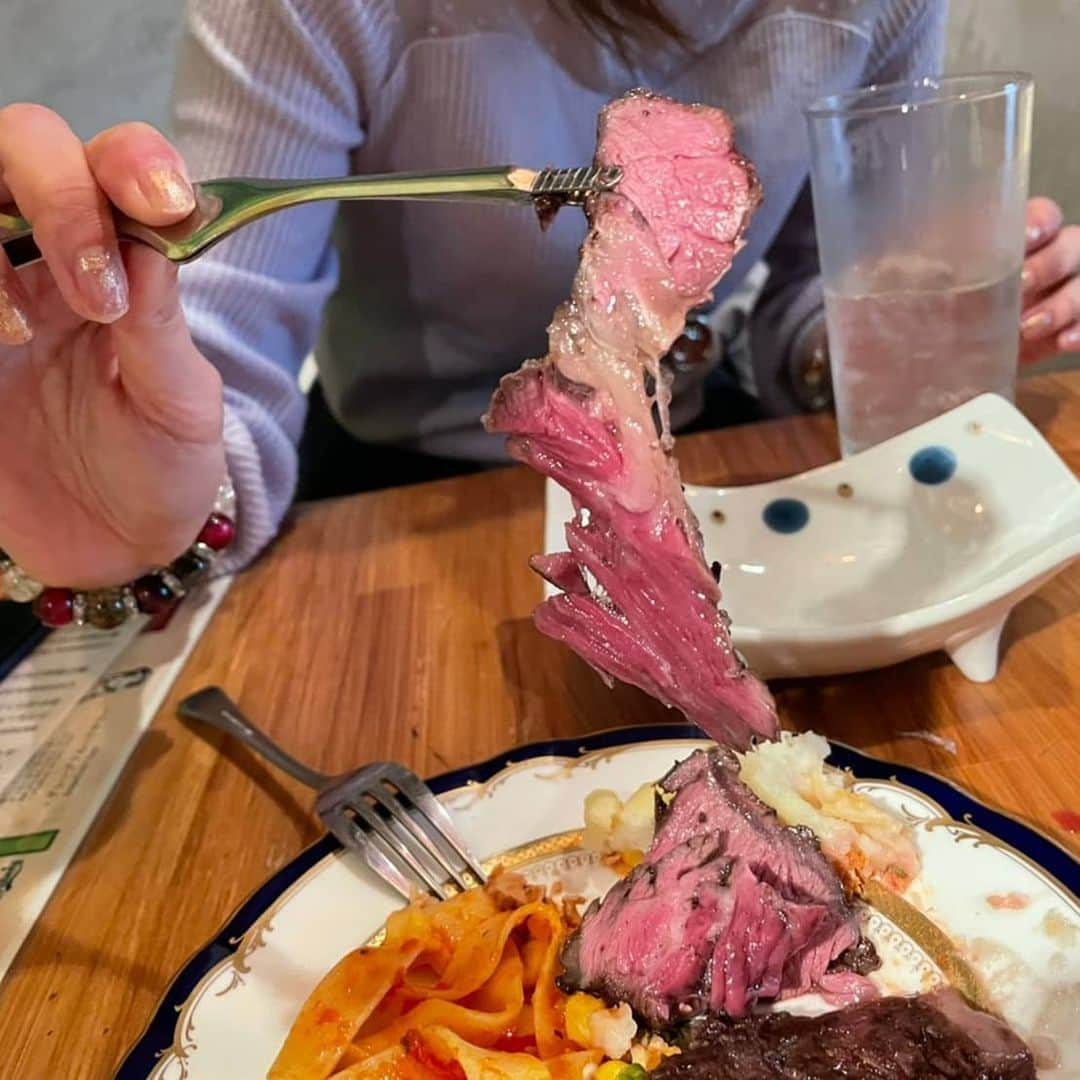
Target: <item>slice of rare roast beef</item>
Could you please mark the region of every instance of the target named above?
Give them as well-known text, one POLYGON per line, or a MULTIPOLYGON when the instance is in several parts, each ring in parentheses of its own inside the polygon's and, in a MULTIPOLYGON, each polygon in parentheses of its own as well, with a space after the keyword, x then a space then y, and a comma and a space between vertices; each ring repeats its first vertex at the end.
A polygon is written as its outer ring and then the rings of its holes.
POLYGON ((600 117, 596 163, 623 169, 617 190, 594 197, 587 208, 590 225, 569 300, 558 309, 549 328, 549 354, 503 379, 485 419, 488 430, 507 433, 509 453, 561 484, 572 496, 576 514, 566 527, 567 553, 533 558, 532 567, 563 591, 538 607, 534 619, 542 631, 570 645, 608 680, 615 676, 678 708, 721 743, 743 749, 756 737, 774 738, 778 726, 768 690, 743 667, 731 644, 717 581, 705 562, 699 526, 683 495, 668 422, 669 377, 660 360, 684 326, 688 310, 706 298, 741 246, 744 231, 760 196, 755 172, 734 149, 730 119, 719 109, 684 105, 638 90, 606 106, 600 117))
MULTIPOLYGON (((737 761, 725 751, 698 752, 679 764, 661 783, 655 838, 644 861, 590 908, 563 953, 565 988, 593 992, 612 1002, 626 1001, 651 1026, 662 1030, 690 1017, 710 1013, 741 1018, 756 1002, 784 998, 817 990, 837 1004, 874 996, 874 986, 847 964, 833 971, 832 963, 860 945, 859 923, 836 876, 808 829, 789 828, 739 780, 737 761)), ((862 971, 872 967, 872 947, 867 941, 861 948, 862 971)))
POLYGON ((693 1027, 684 1053, 669 1058, 650 1076, 654 1080, 832 1080, 838 1076, 879 1080, 1036 1080, 1033 1056, 1021 1040, 1000 1019, 971 1009, 954 990, 941 990, 924 996, 879 998, 813 1018, 775 1012, 737 1021, 712 1020, 693 1027))
POLYGON ((835 870, 825 858, 811 829, 784 826, 773 809, 760 800, 739 777, 739 763, 731 753, 718 750, 709 753, 699 751, 677 765, 661 782, 662 789, 675 798, 659 800, 656 835, 649 855, 654 858, 689 836, 715 832, 723 836, 726 855, 747 860, 756 876, 773 886, 786 900, 823 905, 825 914, 802 948, 791 953, 780 997, 787 997, 814 988, 838 1001, 861 997, 869 992, 864 980, 852 976, 850 959, 843 964, 845 974, 830 968, 842 954, 860 947, 862 975, 875 954, 871 942, 861 941, 857 919, 835 870))

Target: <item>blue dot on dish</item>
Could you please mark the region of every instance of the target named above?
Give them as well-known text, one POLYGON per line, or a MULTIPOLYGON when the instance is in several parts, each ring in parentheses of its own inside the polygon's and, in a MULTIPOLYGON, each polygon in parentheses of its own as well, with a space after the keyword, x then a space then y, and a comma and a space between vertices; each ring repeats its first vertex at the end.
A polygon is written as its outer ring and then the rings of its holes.
POLYGON ((772 501, 764 507, 763 518, 766 525, 775 532, 786 534, 791 534, 799 531, 807 525, 811 513, 806 503, 801 500, 792 498, 781 498, 772 501))
POLYGON ((909 462, 909 470, 911 475, 917 482, 928 485, 939 485, 949 480, 955 473, 957 466, 957 458, 952 450, 943 446, 930 446, 921 449, 912 455, 909 462))

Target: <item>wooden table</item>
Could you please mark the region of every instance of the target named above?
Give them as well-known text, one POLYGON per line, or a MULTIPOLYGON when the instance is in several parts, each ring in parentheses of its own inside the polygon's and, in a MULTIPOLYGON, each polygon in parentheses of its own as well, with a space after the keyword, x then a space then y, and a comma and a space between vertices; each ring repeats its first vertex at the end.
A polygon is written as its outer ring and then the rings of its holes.
MULTIPOLYGON (((266 767, 239 745, 194 735, 174 716, 177 700, 201 685, 218 682, 295 755, 330 773, 376 758, 402 759, 424 775, 459 766, 529 740, 673 717, 654 702, 626 687, 609 692, 580 660, 534 630, 529 617, 542 592, 525 559, 542 545, 542 480, 522 469, 376 493, 303 509, 269 555, 236 582, 0 989, 0 1076, 26 1079, 108 1076, 149 1017, 171 976, 261 881, 319 835, 308 790, 266 767)), ((781 715, 788 726, 814 728, 877 755, 931 769, 1039 827, 1079 854, 1080 839, 1052 817, 1055 812, 1080 809, 1080 565, 1075 565, 1018 608, 1006 629, 1001 673, 990 685, 968 683, 940 654, 864 675, 790 683, 776 687, 781 715), (926 729, 955 741, 958 753, 896 734, 926 729)), ((687 438, 679 446, 688 481, 744 485, 793 473, 836 457, 835 425, 823 417, 779 422, 687 438)), ((1020 403, 1074 470, 1080 473, 1080 372, 1033 378, 1022 385, 1020 403)))

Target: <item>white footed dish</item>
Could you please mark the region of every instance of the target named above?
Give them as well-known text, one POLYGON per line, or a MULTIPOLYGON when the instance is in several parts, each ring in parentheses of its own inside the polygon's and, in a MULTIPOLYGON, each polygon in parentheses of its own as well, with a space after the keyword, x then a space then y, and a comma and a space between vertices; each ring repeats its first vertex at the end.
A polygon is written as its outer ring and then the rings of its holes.
MULTIPOLYGON (((724 489, 686 484, 687 499, 701 523, 707 560, 721 562, 723 602, 732 619, 732 641, 762 678, 840 674, 877 668, 943 649, 968 679, 988 682, 997 672, 1000 634, 1012 609, 1080 554, 1080 482, 1030 422, 1003 397, 987 394, 858 455, 777 482, 724 489)), ((568 495, 549 480, 547 488, 545 551, 564 550, 563 525, 573 513, 568 495)))

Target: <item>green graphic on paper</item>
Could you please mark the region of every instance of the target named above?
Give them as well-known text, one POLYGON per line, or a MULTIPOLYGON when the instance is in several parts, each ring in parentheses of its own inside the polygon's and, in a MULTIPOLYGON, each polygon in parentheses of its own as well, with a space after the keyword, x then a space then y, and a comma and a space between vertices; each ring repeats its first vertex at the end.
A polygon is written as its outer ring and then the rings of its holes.
POLYGON ((0 857, 43 852, 49 848, 58 834, 58 830, 54 829, 8 837, 0 837, 0 857))

